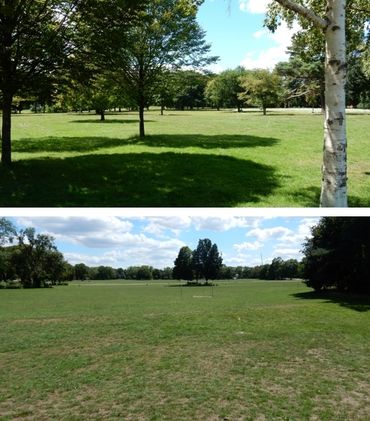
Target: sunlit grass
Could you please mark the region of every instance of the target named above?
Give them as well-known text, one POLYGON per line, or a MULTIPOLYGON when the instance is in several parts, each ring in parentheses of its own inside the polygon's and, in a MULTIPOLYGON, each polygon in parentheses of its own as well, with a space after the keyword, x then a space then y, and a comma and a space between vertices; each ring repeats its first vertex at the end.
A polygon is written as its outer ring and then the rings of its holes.
POLYGON ((256 281, 220 282, 213 288, 186 288, 164 281, 156 283, 110 281, 105 282, 88 282, 45 290, 0 290, 0 378, 0 419, 10 419, 24 417, 68 420, 75 419, 188 420, 193 419, 311 419, 329 420, 368 419, 370 415, 369 391, 370 319, 370 302, 356 297, 349 299, 339 295, 315 298, 301 282, 264 282, 256 281))
MULTIPOLYGON (((0 206, 208 206, 297 207, 318 206, 320 192, 323 136, 323 115, 289 110, 271 112, 265 117, 255 111, 240 113, 220 111, 167 112, 161 117, 157 109, 146 113, 147 139, 141 140, 137 137, 138 127, 137 113, 121 113, 107 116, 106 122, 100 122, 98 116, 83 114, 23 114, 13 116, 13 152, 14 164, 11 171, 0 169, 0 175, 3 181, 0 187, 0 206)), ((370 146, 367 135, 370 129, 370 114, 350 114, 348 118, 348 151, 349 197, 351 206, 370 206, 370 146)))

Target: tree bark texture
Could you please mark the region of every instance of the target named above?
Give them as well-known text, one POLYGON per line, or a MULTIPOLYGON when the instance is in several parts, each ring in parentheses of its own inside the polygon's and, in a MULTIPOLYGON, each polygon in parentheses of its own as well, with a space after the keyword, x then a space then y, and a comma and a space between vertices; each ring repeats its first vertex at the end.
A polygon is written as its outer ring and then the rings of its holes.
POLYGON ((312 21, 316 26, 324 31, 326 48, 325 69, 325 111, 324 134, 324 143, 320 207, 347 207, 347 151, 346 128, 345 92, 346 74, 346 43, 345 22, 346 0, 326 0, 326 18, 322 19, 312 11, 290 0, 275 0, 284 7, 297 13, 312 21))
POLYGON ((324 146, 322 176, 322 188, 321 193, 320 206, 325 207, 347 207, 347 152, 345 102, 346 64, 345 12, 346 0, 327 0, 327 11, 328 25, 325 32, 326 42, 325 83, 325 111, 324 134, 324 146))

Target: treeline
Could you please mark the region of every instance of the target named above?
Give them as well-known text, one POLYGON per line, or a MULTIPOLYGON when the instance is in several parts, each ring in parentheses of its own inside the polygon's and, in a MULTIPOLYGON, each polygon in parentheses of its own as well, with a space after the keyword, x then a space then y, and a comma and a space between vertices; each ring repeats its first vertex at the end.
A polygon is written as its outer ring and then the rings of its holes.
POLYGON ((370 217, 324 217, 312 230, 312 236, 305 242, 303 252, 305 256, 303 260, 304 276, 307 280, 307 285, 317 291, 335 289, 344 292, 370 293, 370 217))

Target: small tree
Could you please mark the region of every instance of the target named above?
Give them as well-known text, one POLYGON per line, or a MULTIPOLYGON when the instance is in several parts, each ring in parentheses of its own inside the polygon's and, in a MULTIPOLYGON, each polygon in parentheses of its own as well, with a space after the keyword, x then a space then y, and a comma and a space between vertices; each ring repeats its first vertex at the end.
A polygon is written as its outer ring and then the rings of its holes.
POLYGON ((281 95, 281 90, 282 82, 280 76, 276 73, 263 69, 257 69, 248 72, 239 79, 244 92, 239 94, 239 98, 252 105, 261 107, 264 115, 266 115, 267 106, 275 106, 279 103, 281 95))

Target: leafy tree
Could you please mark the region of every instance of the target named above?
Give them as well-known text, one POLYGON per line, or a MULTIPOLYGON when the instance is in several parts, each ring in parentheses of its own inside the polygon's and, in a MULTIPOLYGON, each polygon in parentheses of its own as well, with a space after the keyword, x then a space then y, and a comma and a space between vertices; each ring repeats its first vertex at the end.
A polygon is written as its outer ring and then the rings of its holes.
POLYGON ((89 271, 88 265, 87 267, 84 263, 79 263, 74 266, 74 270, 75 278, 77 280, 85 281, 88 277, 89 271))
POLYGON ((239 113, 242 109, 243 101, 239 96, 243 91, 240 81, 241 76, 245 75, 245 68, 239 67, 233 70, 226 70, 213 78, 208 82, 206 90, 206 97, 212 104, 218 108, 221 106, 229 108, 237 108, 239 113))
POLYGON ((192 255, 192 251, 189 247, 185 246, 179 250, 178 256, 174 262, 173 275, 173 279, 183 279, 188 281, 192 281, 193 277, 192 255))
POLYGON ((17 235, 17 232, 15 227, 13 223, 7 219, 2 217, 1 219, 0 217, 0 246, 5 244, 6 243, 12 243, 14 239, 17 235))
POLYGON ((249 71, 239 79, 244 92, 239 94, 239 98, 250 104, 261 107, 264 115, 266 115, 267 106, 275 106, 279 103, 281 96, 281 80, 278 74, 264 69, 258 69, 249 71))
POLYGON ((318 291, 324 289, 335 288, 341 291, 358 292, 370 292, 370 218, 366 217, 325 217, 320 220, 319 224, 312 228, 312 237, 305 242, 303 252, 305 256, 304 261, 304 274, 307 281, 307 285, 318 291))
MULTIPOLYGON (((141 138, 145 136, 144 121, 144 110, 152 97, 155 86, 162 72, 171 68, 190 66, 199 67, 216 59, 206 57, 210 48, 204 40, 205 34, 196 21, 196 13, 202 0, 152 0, 147 2, 139 2, 140 8, 138 17, 132 25, 123 27, 118 24, 121 20, 125 25, 125 20, 114 19, 108 31, 104 30, 104 42, 100 39, 95 43, 94 47, 101 57, 101 64, 104 64, 106 69, 114 69, 115 76, 124 88, 128 96, 138 105, 140 121, 139 129, 141 138)), ((102 19, 96 27, 96 22, 92 22, 90 26, 99 28, 106 27, 106 20, 102 19)), ((112 9, 114 13, 120 12, 115 5, 112 9)))
POLYGON ((106 266, 100 265, 102 266, 97 267, 96 275, 95 279, 104 280, 116 279, 116 272, 112 267, 106 266))
POLYGON ((37 90, 55 75, 56 70, 64 63, 65 57, 69 54, 71 45, 68 41, 68 23, 74 8, 78 1, 74 0, 65 1, 59 0, 5 0, 0 3, 0 94, 2 98, 2 155, 1 160, 4 165, 11 165, 11 107, 13 97, 23 89, 30 89, 37 90))
POLYGON ((287 0, 276 0, 270 4, 270 12, 266 24, 272 30, 276 29, 280 18, 284 19, 291 24, 294 19, 298 19, 303 29, 297 37, 301 38, 301 43, 306 45, 311 54, 325 51, 325 113, 323 171, 320 205, 324 207, 347 207, 347 157, 346 153, 347 143, 346 134, 345 87, 347 62, 346 49, 346 38, 353 51, 354 45, 358 45, 364 38, 364 25, 368 20, 368 0, 354 0, 346 5, 346 0, 306 0, 302 2, 287 0))
POLYGON ((211 240, 207 239, 200 239, 197 248, 193 251, 192 262, 193 267, 195 272, 196 279, 204 278, 207 285, 209 279, 216 279, 220 269, 222 265, 222 258, 219 253, 218 248, 216 244, 212 244, 211 240))
POLYGON ((54 244, 54 240, 51 236, 43 234, 36 234, 34 228, 27 228, 18 232, 18 246, 12 257, 12 261, 15 267, 16 272, 21 281, 22 285, 27 288, 39 288, 45 285, 45 281, 57 281, 54 276, 59 276, 60 272, 60 264, 63 260, 62 256, 57 250, 54 244))

